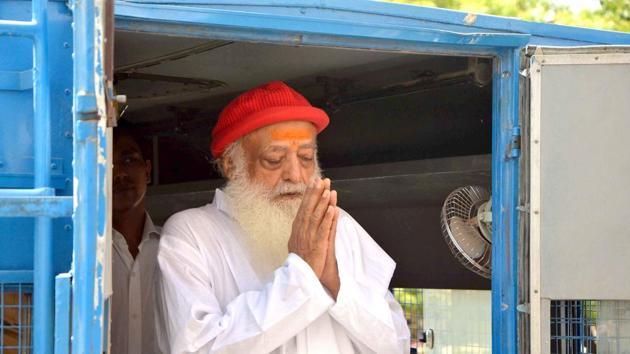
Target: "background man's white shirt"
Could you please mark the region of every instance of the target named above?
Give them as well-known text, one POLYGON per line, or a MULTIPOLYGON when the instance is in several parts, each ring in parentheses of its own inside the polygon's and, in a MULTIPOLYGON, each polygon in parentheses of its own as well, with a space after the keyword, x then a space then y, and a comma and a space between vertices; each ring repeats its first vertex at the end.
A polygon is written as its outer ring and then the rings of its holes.
POLYGON ((164 329, 168 336, 170 353, 245 353, 328 354, 375 353, 392 354, 409 352, 409 332, 403 311, 387 289, 395 267, 394 262, 347 213, 342 212, 338 224, 336 247, 341 286, 336 302, 323 287, 308 264, 295 254, 289 254, 285 264, 275 271, 270 281, 263 283, 250 264, 241 229, 231 216, 230 208, 222 191, 216 190, 214 203, 199 208, 186 210, 171 217, 165 225, 158 257, 161 273, 158 306, 161 318, 165 318, 164 329))
POLYGON ((134 260, 124 236, 117 231, 113 230, 112 274, 113 288, 111 311, 111 354, 126 354, 159 353, 156 336, 155 293, 158 289, 155 285, 158 277, 157 254, 161 229, 155 226, 147 213, 138 254, 134 260))

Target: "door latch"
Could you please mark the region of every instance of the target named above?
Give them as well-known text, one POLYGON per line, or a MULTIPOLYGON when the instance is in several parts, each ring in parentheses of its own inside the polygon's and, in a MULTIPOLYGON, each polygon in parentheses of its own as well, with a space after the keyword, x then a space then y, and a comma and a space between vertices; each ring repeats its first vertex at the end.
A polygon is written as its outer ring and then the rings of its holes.
POLYGON ((418 340, 419 342, 424 343, 426 348, 431 349, 433 349, 434 345, 434 333, 433 329, 426 329, 428 330, 423 330, 419 333, 418 340))

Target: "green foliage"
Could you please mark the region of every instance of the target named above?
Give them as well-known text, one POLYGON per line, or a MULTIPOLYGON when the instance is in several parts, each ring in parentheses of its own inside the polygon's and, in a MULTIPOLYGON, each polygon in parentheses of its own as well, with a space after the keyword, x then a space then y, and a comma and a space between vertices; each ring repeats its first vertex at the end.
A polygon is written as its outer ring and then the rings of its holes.
POLYGON ((601 9, 593 11, 585 10, 578 13, 572 11, 566 6, 554 4, 551 0, 386 0, 393 2, 398 2, 424 6, 445 8, 475 13, 481 13, 509 17, 513 17, 536 22, 552 23, 575 26, 630 32, 630 0, 601 0, 601 9))

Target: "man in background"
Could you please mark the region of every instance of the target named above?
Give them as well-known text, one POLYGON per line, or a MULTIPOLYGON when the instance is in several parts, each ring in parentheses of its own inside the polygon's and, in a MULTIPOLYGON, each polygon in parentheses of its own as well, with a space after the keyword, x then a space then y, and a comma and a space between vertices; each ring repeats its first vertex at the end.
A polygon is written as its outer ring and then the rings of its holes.
POLYGON ((113 161, 113 223, 112 282, 113 290, 111 312, 111 354, 120 354, 159 353, 156 335, 154 303, 157 268, 157 254, 161 228, 155 226, 145 209, 144 199, 151 174, 151 161, 145 158, 135 131, 132 126, 121 122, 114 130, 113 161))

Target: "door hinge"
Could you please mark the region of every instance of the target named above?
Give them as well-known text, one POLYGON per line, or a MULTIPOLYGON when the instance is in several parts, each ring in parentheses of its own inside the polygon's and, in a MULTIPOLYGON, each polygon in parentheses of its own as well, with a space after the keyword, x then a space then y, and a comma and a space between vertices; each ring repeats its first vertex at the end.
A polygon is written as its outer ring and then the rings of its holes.
POLYGON ((515 159, 520 157, 521 153, 521 130, 520 126, 516 126, 512 128, 512 133, 510 142, 508 146, 507 155, 507 159, 515 159))

